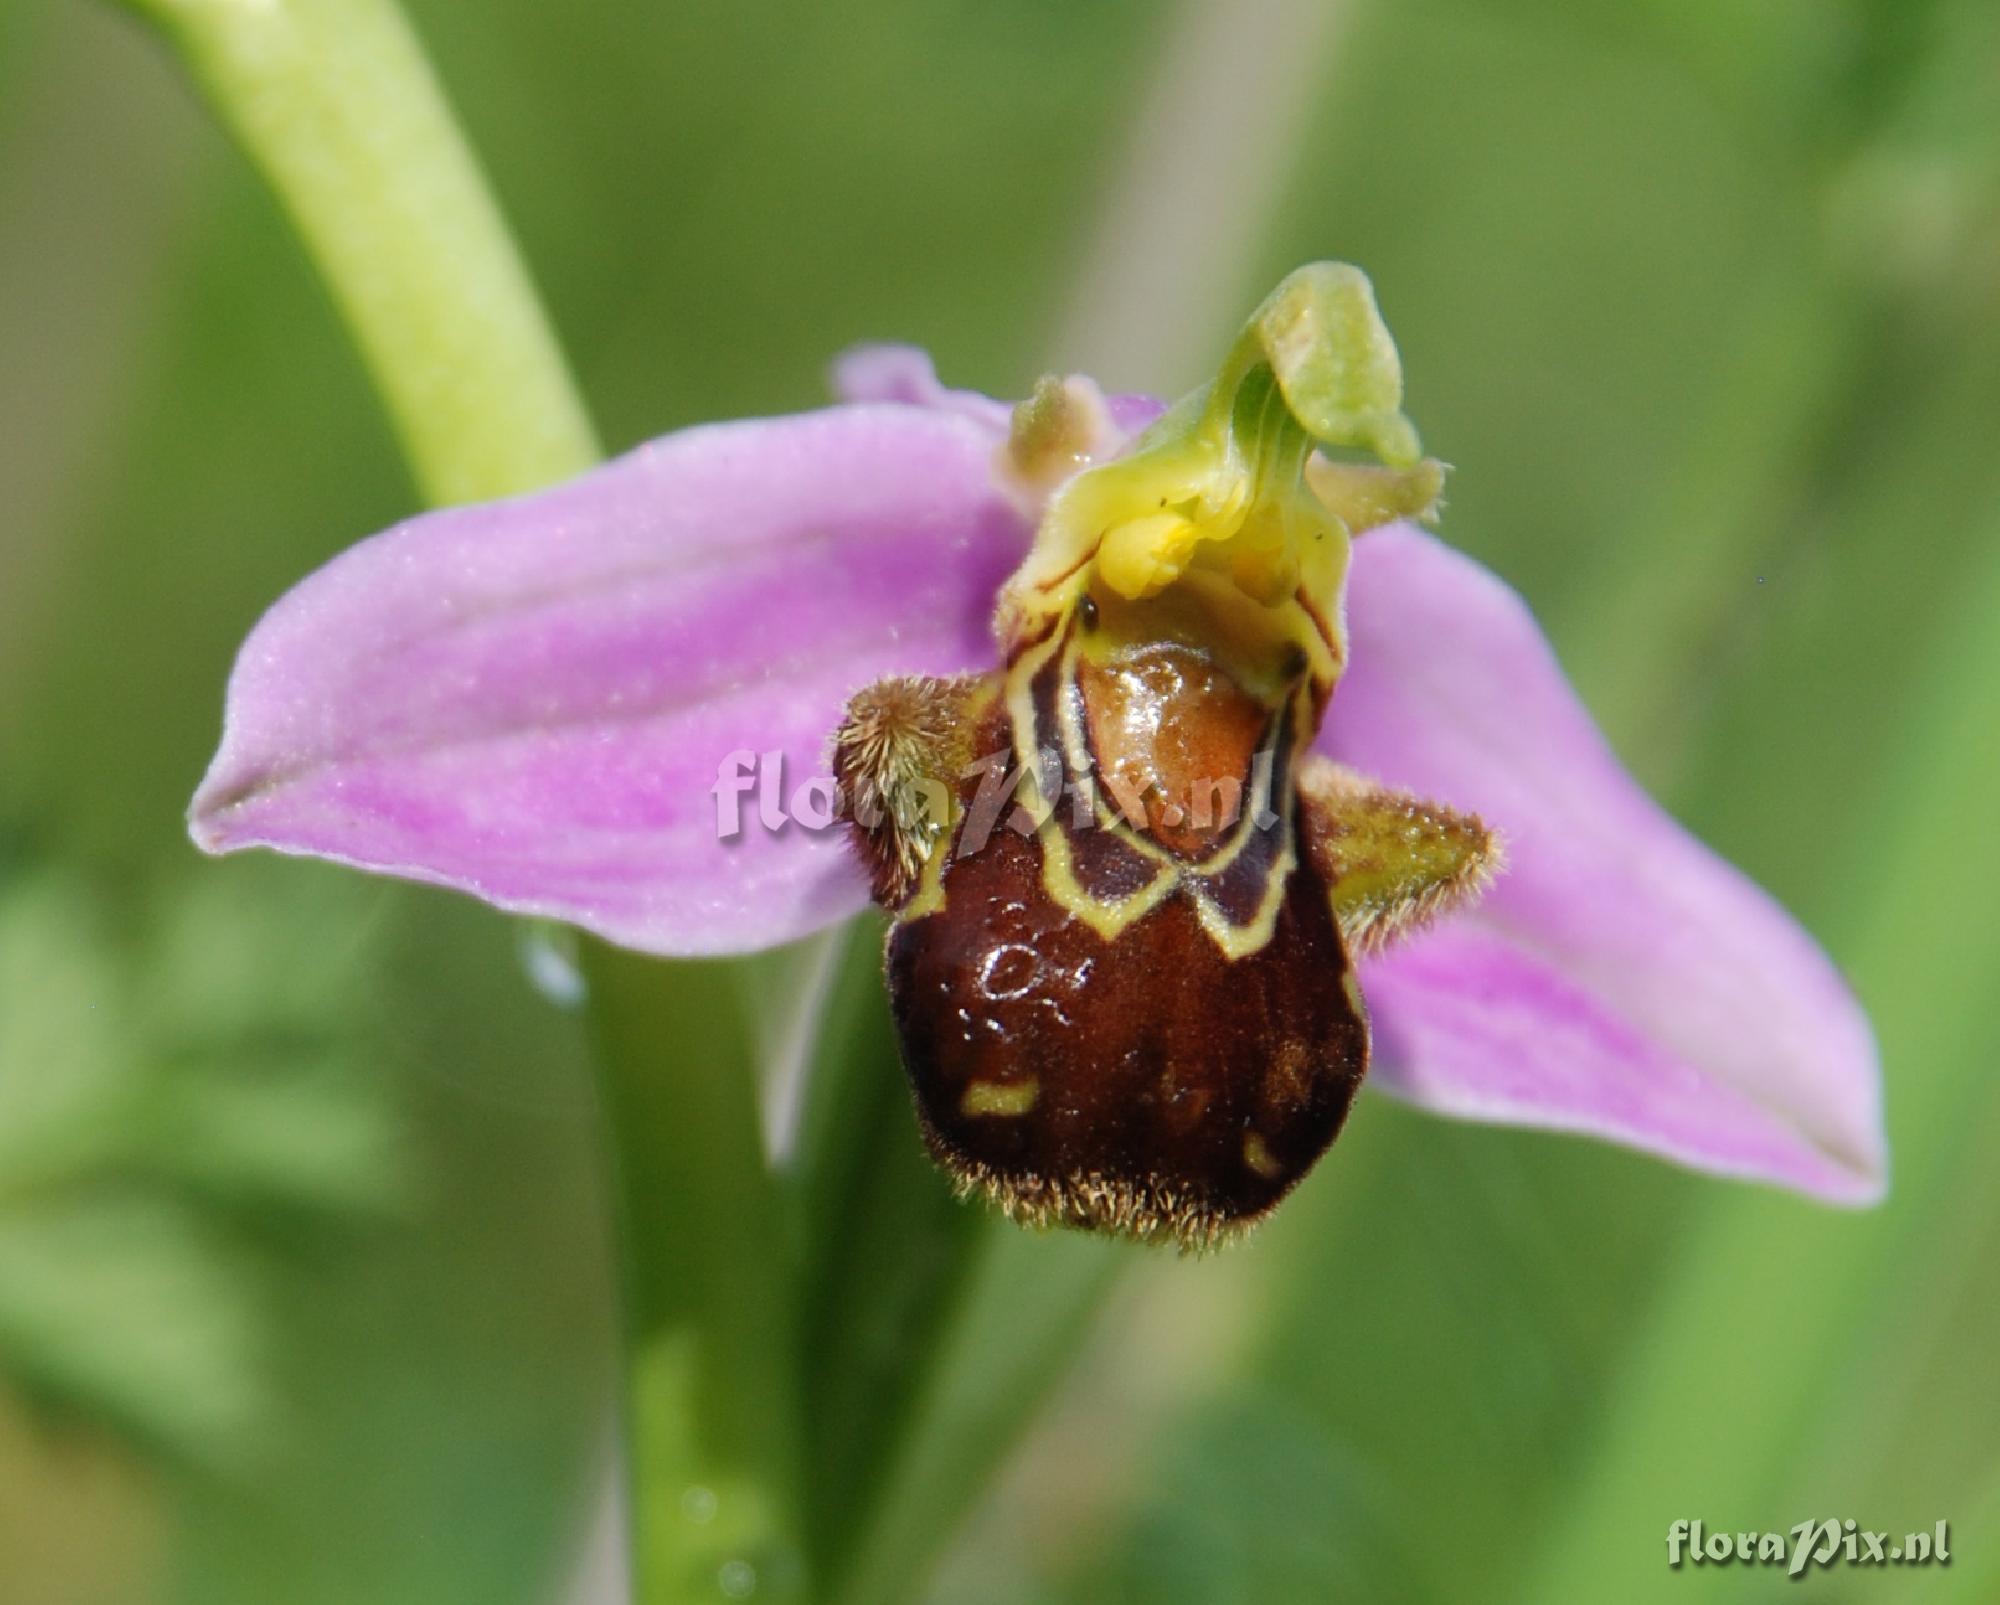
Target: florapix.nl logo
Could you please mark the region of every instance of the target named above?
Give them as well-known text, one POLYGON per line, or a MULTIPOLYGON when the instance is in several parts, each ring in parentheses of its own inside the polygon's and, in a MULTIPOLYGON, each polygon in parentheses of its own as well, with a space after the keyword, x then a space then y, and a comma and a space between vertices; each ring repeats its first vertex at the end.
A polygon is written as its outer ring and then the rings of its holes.
POLYGON ((1679 1519, 1670 1526, 1665 1540, 1669 1567, 1743 1564, 1783 1567, 1789 1577, 1799 1578, 1811 1569, 1841 1566, 1949 1566, 1949 1523, 1940 1519, 1929 1529, 1898 1534, 1866 1528, 1854 1519, 1830 1517, 1799 1522, 1785 1532, 1711 1530, 1699 1519, 1679 1519))
POLYGON ((870 831, 893 819, 900 824, 925 823, 937 830, 958 827, 955 851, 962 856, 980 851, 998 827, 1029 835, 1057 814, 1069 830, 1090 830, 1115 821, 1136 830, 1159 829, 1225 833, 1248 814, 1255 829, 1269 830, 1281 819, 1273 807, 1275 757, 1269 750, 1256 754, 1248 783, 1238 777, 1197 777, 1169 794, 1156 782, 1138 779, 1124 772, 1077 768, 1052 749, 1040 750, 1032 767, 1018 763, 1012 750, 997 751, 964 765, 954 786, 923 777, 905 781, 891 795, 872 791, 852 796, 832 774, 813 774, 788 785, 784 752, 737 749, 721 758, 712 790, 717 838, 732 842, 753 828, 773 834, 793 829, 820 832, 850 821, 870 831))

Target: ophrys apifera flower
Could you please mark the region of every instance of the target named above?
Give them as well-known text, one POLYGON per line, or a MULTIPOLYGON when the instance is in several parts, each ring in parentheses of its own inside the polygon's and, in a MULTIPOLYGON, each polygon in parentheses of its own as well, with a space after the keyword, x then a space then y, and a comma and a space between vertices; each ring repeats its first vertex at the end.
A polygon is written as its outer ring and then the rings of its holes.
POLYGON ((1322 265, 1289 278, 1249 322, 1212 383, 1173 409, 1052 379, 1017 409, 940 387, 916 353, 877 348, 840 365, 841 406, 672 434, 552 491, 414 518, 337 558, 279 602, 249 637, 231 682, 223 745, 193 805, 195 838, 215 852, 260 844, 444 885, 661 955, 741 952, 807 935, 877 898, 893 913, 888 972, 926 1136, 955 1173, 1031 1216, 1204 1242, 1269 1209, 1330 1143, 1372 1055, 1374 1084, 1448 1114, 1583 1132, 1843 1202, 1876 1196, 1884 1165, 1873 1038, 1838 973, 1793 920, 1646 799, 1599 738, 1518 596, 1420 528, 1441 483, 1403 414, 1397 358, 1359 273, 1322 265))

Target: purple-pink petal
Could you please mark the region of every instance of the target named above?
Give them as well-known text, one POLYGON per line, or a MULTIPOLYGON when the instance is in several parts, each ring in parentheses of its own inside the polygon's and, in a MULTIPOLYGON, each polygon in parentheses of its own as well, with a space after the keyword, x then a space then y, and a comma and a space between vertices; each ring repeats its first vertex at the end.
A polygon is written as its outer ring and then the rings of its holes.
POLYGON ((852 403, 893 403, 955 413, 989 430, 995 445, 1004 440, 1010 427, 1012 406, 974 391, 949 388, 938 378, 932 358, 923 348, 904 344, 882 343, 854 346, 836 358, 829 373, 831 391, 840 401, 852 403))
MULTIPOLYGON (((885 343, 858 345, 841 354, 831 367, 831 390, 842 400, 852 402, 882 401, 929 407, 961 414, 992 430, 997 441, 1005 438, 1011 423, 1013 406, 976 392, 946 387, 937 376, 932 359, 922 347, 885 343)), ((1115 393, 1101 398, 1115 438, 1107 443, 1106 456, 1157 419, 1165 409, 1161 402, 1147 394, 1115 393)), ((1096 392, 1094 381, 1080 380, 1096 392)))
POLYGON ((509 910, 569 920, 619 943, 667 955, 741 951, 791 939, 859 910, 867 893, 839 829, 760 829, 753 792, 734 840, 718 841, 717 768, 732 752, 782 753, 785 811, 802 781, 825 774, 826 744, 848 694, 881 675, 990 667, 992 596, 1025 550, 1029 530, 992 479, 993 430, 961 411, 876 403, 688 430, 659 440, 576 480, 529 497, 419 516, 342 554, 280 600, 251 633, 230 679, 223 742, 190 810, 194 838, 211 852, 262 845, 457 888, 509 910))
POLYGON ((1645 1148, 1702 1169, 1779 1183, 1834 1201, 1862 1203, 1880 1196, 1887 1175, 1877 1054, 1867 1019, 1824 952, 1768 895, 1680 828, 1623 770, 1573 693, 1523 601, 1493 574, 1425 534, 1401 525, 1358 541, 1350 590, 1351 667, 1335 698, 1319 747, 1381 780, 1479 813, 1506 834, 1510 866, 1477 910, 1367 964, 1362 975, 1377 1025, 1377 1084, 1426 1107, 1457 1116, 1580 1132, 1645 1148))

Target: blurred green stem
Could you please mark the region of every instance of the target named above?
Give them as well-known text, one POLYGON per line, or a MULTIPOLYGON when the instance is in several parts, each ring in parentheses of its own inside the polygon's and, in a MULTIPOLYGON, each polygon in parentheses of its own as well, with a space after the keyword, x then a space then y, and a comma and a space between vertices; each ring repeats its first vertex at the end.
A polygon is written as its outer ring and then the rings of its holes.
POLYGON ((367 360, 423 492, 434 504, 486 499, 517 493, 579 472, 600 456, 589 420, 504 222, 409 25, 391 0, 125 0, 131 8, 161 25, 290 214, 367 360))
POLYGON ((721 962, 670 965, 595 944, 586 953, 593 1031, 606 1085, 623 1240, 622 1278, 631 1333, 632 1497, 642 1601, 803 1598, 806 1567, 800 1513, 800 1402, 794 1340, 796 1321, 784 1212, 764 1156, 748 1021, 730 1000, 731 978, 721 962))
MULTIPOLYGON (((433 503, 499 498, 581 472, 600 456, 593 432, 524 266, 413 32, 391 0, 126 0, 162 27, 290 213, 366 358, 420 486, 433 503)), ((786 1598, 804 1585, 798 1533, 790 1275, 777 1199, 759 1144, 753 1059, 724 980, 711 968, 659 965, 593 947, 586 956, 612 1166, 616 1176, 630 1346, 627 1379, 639 1597, 650 1605, 737 1597, 786 1598)))

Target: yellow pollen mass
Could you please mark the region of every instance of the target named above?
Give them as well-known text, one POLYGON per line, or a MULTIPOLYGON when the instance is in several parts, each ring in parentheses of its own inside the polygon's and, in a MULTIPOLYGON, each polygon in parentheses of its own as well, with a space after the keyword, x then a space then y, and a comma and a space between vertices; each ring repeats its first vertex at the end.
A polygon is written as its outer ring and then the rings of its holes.
POLYGON ((1096 558, 1096 573, 1107 587, 1130 601, 1158 594, 1184 573, 1203 534, 1201 527, 1179 513, 1163 512, 1132 519, 1113 527, 1105 536, 1096 558))

